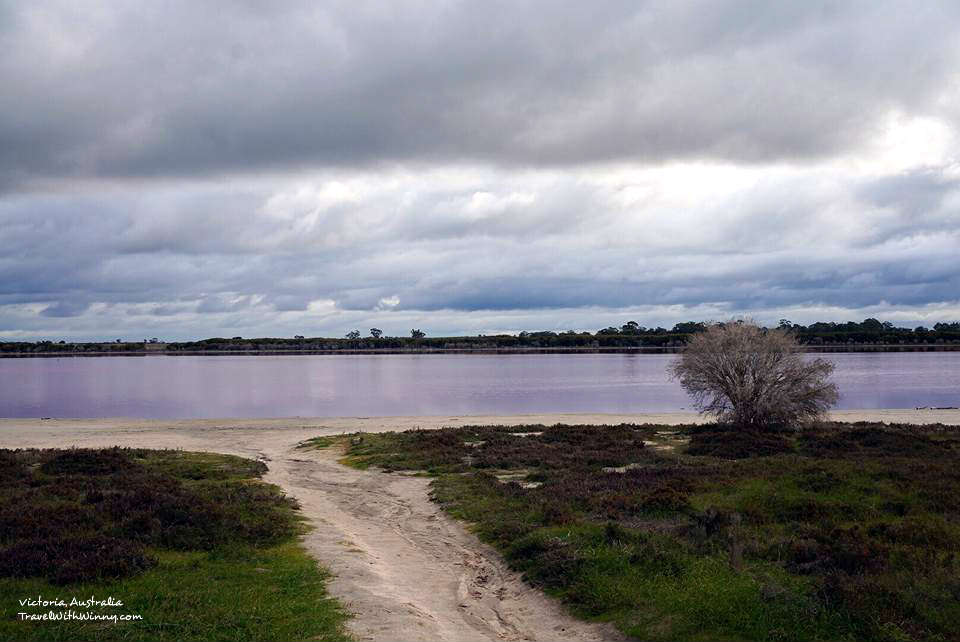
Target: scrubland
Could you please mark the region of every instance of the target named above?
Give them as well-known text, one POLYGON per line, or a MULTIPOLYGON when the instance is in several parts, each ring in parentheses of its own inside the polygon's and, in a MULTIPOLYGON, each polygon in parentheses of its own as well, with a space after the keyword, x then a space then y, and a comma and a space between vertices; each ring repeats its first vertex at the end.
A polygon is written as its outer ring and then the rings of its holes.
POLYGON ((0 640, 135 640, 346 639, 341 629, 345 616, 325 592, 326 577, 296 540, 304 528, 295 503, 278 489, 257 479, 267 470, 264 463, 228 455, 120 448, 102 449, 0 450, 0 640), (131 614, 143 618, 132 621, 23 621, 17 613, 40 614, 51 611, 91 612, 98 615, 131 614), (83 601, 92 596, 101 601, 111 597, 124 603, 122 607, 65 608, 21 605, 21 599, 60 599, 69 604, 75 596, 83 601))
POLYGON ((960 434, 956 426, 825 423, 799 432, 749 434, 718 425, 520 426, 480 426, 351 436, 344 463, 357 467, 376 466, 388 471, 419 471, 432 477, 432 497, 453 515, 464 520, 535 585, 562 599, 578 616, 614 622, 625 634, 643 639, 686 640, 954 640, 960 619, 960 434))

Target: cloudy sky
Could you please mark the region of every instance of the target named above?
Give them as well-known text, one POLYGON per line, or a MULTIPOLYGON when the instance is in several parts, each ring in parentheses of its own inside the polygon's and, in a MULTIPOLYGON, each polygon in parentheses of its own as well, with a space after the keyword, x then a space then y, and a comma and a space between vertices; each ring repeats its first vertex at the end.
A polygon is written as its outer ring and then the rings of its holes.
POLYGON ((210 336, 335 336, 376 326, 399 336, 418 326, 432 335, 546 329, 596 329, 634 319, 646 326, 745 315, 764 321, 860 320, 870 315, 908 325, 960 318, 960 2, 815 1, 429 2, 56 2, 0 2, 0 339, 180 339, 210 336))

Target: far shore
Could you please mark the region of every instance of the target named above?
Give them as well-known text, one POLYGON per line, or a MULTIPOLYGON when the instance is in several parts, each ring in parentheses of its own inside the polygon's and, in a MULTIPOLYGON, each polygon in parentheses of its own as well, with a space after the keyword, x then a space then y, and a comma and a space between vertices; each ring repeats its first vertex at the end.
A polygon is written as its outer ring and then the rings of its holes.
MULTIPOLYGON (((354 348, 332 349, 260 349, 238 350, 172 350, 156 349, 134 350, 72 351, 0 352, 0 358, 128 357, 167 356, 267 356, 290 355, 391 355, 395 354, 418 355, 441 354, 676 354, 682 352, 683 346, 593 346, 589 347, 498 347, 476 348, 354 348)), ((803 345, 803 351, 807 353, 837 353, 952 352, 960 351, 960 344, 954 343, 937 344, 837 344, 803 345)))

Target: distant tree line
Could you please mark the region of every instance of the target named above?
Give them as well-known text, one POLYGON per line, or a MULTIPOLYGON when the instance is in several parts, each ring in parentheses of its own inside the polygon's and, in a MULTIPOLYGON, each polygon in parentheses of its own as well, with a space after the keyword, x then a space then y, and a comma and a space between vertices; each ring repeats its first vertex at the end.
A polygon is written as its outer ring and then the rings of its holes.
MULTIPOLYGON (((307 337, 299 334, 293 338, 211 338, 195 341, 164 343, 158 340, 68 343, 64 341, 14 342, 0 343, 0 354, 61 353, 133 353, 159 351, 170 353, 185 352, 221 352, 368 350, 458 350, 511 349, 673 348, 683 346, 690 336, 706 329, 707 323, 692 321, 677 323, 671 328, 645 327, 634 320, 620 326, 603 328, 596 332, 554 331, 521 332, 516 335, 507 334, 448 337, 430 337, 420 329, 412 329, 409 336, 397 337, 385 336, 379 328, 371 328, 368 336, 362 336, 359 330, 352 330, 343 338, 307 337)), ((898 327, 891 323, 869 318, 861 322, 819 322, 804 326, 782 318, 777 327, 791 331, 800 344, 811 346, 923 346, 960 344, 960 322, 938 323, 929 328, 922 326, 911 328, 898 327)))

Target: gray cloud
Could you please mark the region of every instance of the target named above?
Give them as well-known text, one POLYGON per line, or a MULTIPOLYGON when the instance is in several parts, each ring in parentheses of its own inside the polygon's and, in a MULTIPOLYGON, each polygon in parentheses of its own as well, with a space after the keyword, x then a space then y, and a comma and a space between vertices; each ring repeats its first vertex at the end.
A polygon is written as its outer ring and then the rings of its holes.
POLYGON ((40 314, 47 317, 60 318, 78 317, 89 308, 89 302, 85 301, 68 298, 63 298, 43 309, 40 314))
POLYGON ((960 125, 956 70, 960 55, 960 6, 948 3, 722 1, 557 3, 170 3, 85 4, 0 2, 0 312, 0 337, 110 338, 135 335, 183 338, 214 334, 333 334, 374 325, 399 334, 420 325, 436 333, 575 327, 593 329, 633 317, 647 325, 738 314, 807 320, 887 314, 894 320, 941 320, 960 316, 960 274, 955 257, 960 241, 960 173, 954 151, 960 125))
POLYGON ((488 318, 534 310, 549 328, 553 310, 622 310, 642 305, 681 311, 707 305, 730 314, 804 306, 862 310, 878 304, 922 308, 936 302, 956 302, 960 284, 955 255, 960 238, 957 207, 960 182, 948 167, 865 178, 841 178, 817 168, 776 174, 750 169, 747 186, 710 189, 678 211, 673 209, 686 190, 646 193, 667 179, 644 170, 613 182, 605 173, 465 171, 440 170, 435 174, 380 173, 338 174, 245 184, 211 183, 66 195, 9 198, 0 209, 0 304, 42 304, 41 316, 73 319, 96 314, 107 321, 125 315, 148 327, 235 328, 260 320, 264 335, 283 325, 320 318, 336 335, 354 317, 382 327, 392 319, 457 314, 488 318), (647 195, 623 201, 632 188, 647 195))
POLYGON ((875 132, 880 118, 892 109, 953 119, 959 114, 941 99, 958 63, 960 7, 950 3, 922 3, 908 10, 899 2, 775 3, 730 0, 725 2, 600 2, 587 5, 546 3, 286 3, 282 5, 181 3, 98 5, 49 2, 5 4, 1 38, 0 82, 9 89, 0 105, 0 183, 10 186, 48 177, 127 176, 180 176, 312 166, 360 166, 390 162, 476 161, 515 165, 706 158, 753 162, 826 156, 864 144, 875 132))

